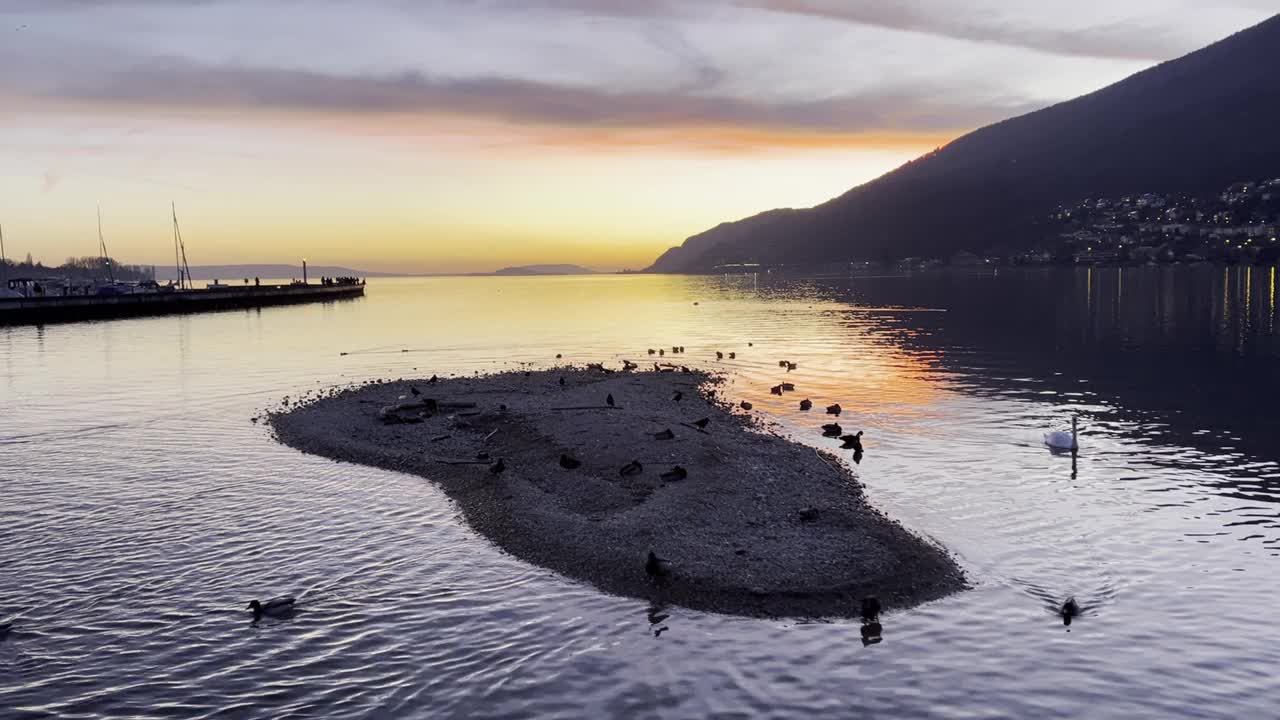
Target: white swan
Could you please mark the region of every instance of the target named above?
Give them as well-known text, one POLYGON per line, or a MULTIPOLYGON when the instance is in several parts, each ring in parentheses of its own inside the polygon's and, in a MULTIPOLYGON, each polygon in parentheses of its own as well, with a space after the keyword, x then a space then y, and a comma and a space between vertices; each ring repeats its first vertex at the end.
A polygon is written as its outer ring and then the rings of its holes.
POLYGON ((1044 436, 1044 444, 1050 448, 1057 450, 1078 451, 1077 416, 1072 416, 1072 429, 1070 433, 1059 431, 1048 432, 1044 436))

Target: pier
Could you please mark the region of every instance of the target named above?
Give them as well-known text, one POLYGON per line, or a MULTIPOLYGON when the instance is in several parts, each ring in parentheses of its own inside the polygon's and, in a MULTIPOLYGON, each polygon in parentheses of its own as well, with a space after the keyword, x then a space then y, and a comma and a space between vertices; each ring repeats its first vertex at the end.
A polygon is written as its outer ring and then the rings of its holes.
POLYGON ((107 296, 59 296, 0 299, 0 326, 102 320, 132 317, 217 311, 278 305, 345 300, 363 297, 365 285, 354 284, 302 284, 274 285, 124 294, 107 296))

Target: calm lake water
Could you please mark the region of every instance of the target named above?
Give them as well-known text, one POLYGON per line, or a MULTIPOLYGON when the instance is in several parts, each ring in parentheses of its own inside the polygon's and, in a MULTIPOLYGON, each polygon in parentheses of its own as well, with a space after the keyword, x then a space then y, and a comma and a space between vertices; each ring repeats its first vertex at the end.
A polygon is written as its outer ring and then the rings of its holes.
POLYGON ((1280 569, 1280 340, 1275 271, 1257 268, 1061 270, 827 280, 642 276, 373 280, 363 301, 49 327, 0 328, 0 621, 13 617, 16 629, 0 643, 0 717, 808 717, 1213 718, 1273 716, 1280 693, 1280 636, 1273 619, 1280 569), (656 638, 642 601, 612 597, 508 557, 464 527, 455 508, 423 478, 321 460, 278 445, 250 418, 287 395, 368 379, 495 370, 533 363, 646 360, 646 347, 687 346, 681 361, 730 371, 730 397, 750 400, 804 443, 833 447, 816 429, 822 417, 795 411, 799 397, 844 405, 844 425, 865 429, 867 454, 857 469, 875 505, 954 551, 976 585, 971 591, 883 618, 884 643, 863 647, 856 622, 746 620, 669 608, 668 630, 656 638), (247 600, 288 593, 301 597, 295 618, 251 625, 247 600), (1067 428, 1079 412, 1082 450, 1076 466, 1040 445, 1044 431, 1067 428), (780 358, 797 362, 795 394, 772 398, 780 358), (1052 609, 1073 594, 1088 611, 1067 629, 1052 609), (737 352, 736 361, 715 362, 716 349, 737 352))

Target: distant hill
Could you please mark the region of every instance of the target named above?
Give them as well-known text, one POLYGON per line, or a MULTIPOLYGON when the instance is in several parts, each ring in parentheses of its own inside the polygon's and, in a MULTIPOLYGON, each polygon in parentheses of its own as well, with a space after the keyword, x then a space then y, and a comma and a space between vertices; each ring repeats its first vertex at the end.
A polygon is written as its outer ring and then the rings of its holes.
MULTIPOLYGON (((191 266, 190 270, 193 279, 202 280, 218 279, 230 282, 243 278, 302 279, 303 274, 302 265, 268 264, 266 265, 217 265, 191 266)), ((392 273, 380 273, 335 266, 309 265, 307 269, 308 278, 314 280, 323 276, 332 277, 392 277, 397 275, 392 273)), ((156 266, 156 280, 162 282, 177 278, 175 267, 156 266)))
POLYGON ((725 262, 808 264, 833 261, 951 255, 961 250, 1019 250, 1034 245, 1048 232, 1044 220, 1058 205, 1097 195, 1114 197, 1135 193, 1211 193, 1236 181, 1280 177, 1280 134, 1275 124, 1280 114, 1280 17, 1276 17, 1178 60, 1167 62, 1088 95, 974 131, 940 149, 817 207, 801 210, 775 210, 708 230, 665 252, 648 270, 656 272, 701 272, 725 262))
POLYGON ((492 274, 502 276, 552 275, 568 275, 595 274, 594 270, 571 264, 539 264, 535 265, 508 267, 497 270, 492 274))

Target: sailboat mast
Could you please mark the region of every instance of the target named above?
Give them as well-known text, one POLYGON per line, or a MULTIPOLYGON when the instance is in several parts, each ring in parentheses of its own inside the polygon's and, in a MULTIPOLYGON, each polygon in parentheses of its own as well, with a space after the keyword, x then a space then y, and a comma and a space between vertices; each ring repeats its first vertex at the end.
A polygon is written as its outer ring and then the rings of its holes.
POLYGON ((98 232, 100 243, 100 254, 103 261, 106 266, 109 281, 114 284, 115 283, 113 270, 111 266, 110 260, 105 243, 104 236, 102 230, 100 204, 97 209, 98 232))
POLYGON ((179 254, 178 233, 178 225, 176 215, 176 205, 171 201, 171 205, 173 228, 173 233, 175 257, 175 267, 179 289, 183 289, 183 278, 182 267, 179 254))
POLYGON ((4 249, 3 234, 3 228, 0 224, 0 279, 7 280, 7 276, 8 270, 6 257, 4 249))
POLYGON ((175 238, 175 253, 176 261, 180 254, 180 264, 178 269, 179 277, 179 285, 180 289, 183 287, 182 282, 183 275, 185 274, 187 286, 191 289, 194 289, 187 260, 185 253, 185 244, 182 239, 180 229, 176 215, 176 206, 173 206, 173 218, 175 238))

